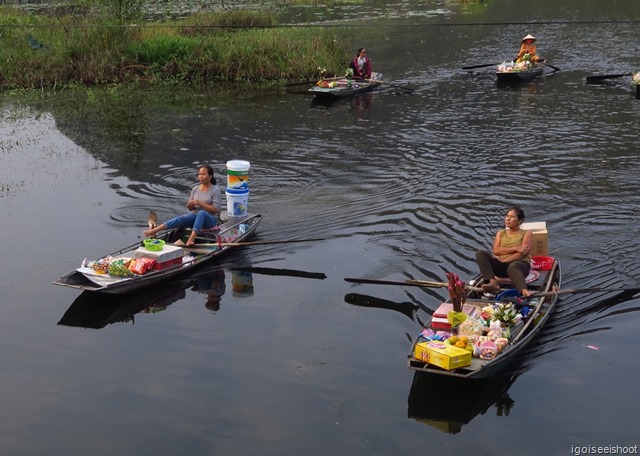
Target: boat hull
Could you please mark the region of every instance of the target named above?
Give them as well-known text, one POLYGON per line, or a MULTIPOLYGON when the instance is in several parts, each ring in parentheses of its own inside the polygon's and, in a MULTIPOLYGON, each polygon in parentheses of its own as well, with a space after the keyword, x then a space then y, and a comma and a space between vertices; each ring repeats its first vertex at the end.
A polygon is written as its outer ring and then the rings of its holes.
MULTIPOLYGON (((232 245, 226 245, 219 247, 212 247, 200 249, 187 260, 181 263, 162 270, 154 270, 141 275, 137 275, 131 278, 122 278, 106 277, 102 280, 94 278, 89 274, 81 272, 82 268, 77 269, 56 280, 53 284, 85 291, 118 294, 126 294, 135 292, 145 288, 159 284, 171 278, 185 274, 202 265, 211 262, 236 247, 232 245)), ((241 225, 245 225, 246 229, 242 235, 237 237, 233 242, 242 242, 254 236, 262 217, 260 214, 251 214, 244 217, 234 218, 221 225, 218 235, 223 235, 237 228, 241 225)), ((139 242, 114 252, 108 255, 114 257, 132 257, 135 250, 141 246, 139 242)), ((157 238, 169 240, 176 231, 167 231, 157 238)), ((215 243, 215 237, 208 242, 215 243)))
POLYGON ((529 81, 542 75, 544 68, 541 64, 540 66, 526 71, 496 71, 496 75, 498 83, 520 83, 529 81))
POLYGON ((313 94, 316 99, 327 100, 334 100, 342 98, 351 97, 371 91, 383 83, 380 80, 382 73, 373 73, 371 79, 364 81, 353 80, 351 86, 347 86, 348 82, 346 79, 340 79, 336 81, 337 87, 322 87, 315 85, 309 89, 309 92, 313 94))

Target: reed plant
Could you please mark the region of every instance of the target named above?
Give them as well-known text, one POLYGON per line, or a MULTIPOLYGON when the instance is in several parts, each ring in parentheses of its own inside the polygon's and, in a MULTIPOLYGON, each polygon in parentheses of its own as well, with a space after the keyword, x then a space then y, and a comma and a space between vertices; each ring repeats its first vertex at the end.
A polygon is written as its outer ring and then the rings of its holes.
POLYGON ((202 83, 211 81, 278 82, 319 77, 319 68, 327 68, 327 74, 343 74, 350 58, 350 45, 347 41, 347 31, 343 28, 319 27, 276 27, 274 17, 268 13, 234 11, 197 15, 181 20, 123 25, 105 16, 72 17, 48 17, 25 14, 11 9, 0 10, 0 37, 3 47, 0 62, 0 88, 35 88, 122 83, 141 81, 156 83, 164 81, 202 83))

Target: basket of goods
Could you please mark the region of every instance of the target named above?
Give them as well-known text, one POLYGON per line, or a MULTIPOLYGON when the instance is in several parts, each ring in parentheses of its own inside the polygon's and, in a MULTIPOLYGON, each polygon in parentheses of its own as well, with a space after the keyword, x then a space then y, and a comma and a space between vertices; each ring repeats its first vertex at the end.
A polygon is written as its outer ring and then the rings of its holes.
POLYGON ((531 258, 532 268, 539 271, 545 271, 549 270, 553 267, 554 261, 555 261, 553 257, 543 256, 535 256, 531 258))
POLYGON ((144 246, 146 250, 153 251, 158 251, 162 250, 165 244, 165 241, 160 239, 148 238, 143 241, 144 246))
POLYGON ((105 261, 97 261, 90 264, 90 268, 94 271, 99 274, 104 274, 108 273, 109 263, 105 261))

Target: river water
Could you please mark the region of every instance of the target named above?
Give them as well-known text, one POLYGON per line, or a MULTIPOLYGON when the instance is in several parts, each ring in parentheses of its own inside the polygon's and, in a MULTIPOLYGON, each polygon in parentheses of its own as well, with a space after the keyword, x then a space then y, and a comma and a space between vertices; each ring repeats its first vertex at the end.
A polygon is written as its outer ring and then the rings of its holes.
POLYGON ((1 454, 130 455, 346 454, 351 455, 426 454, 577 455, 576 446, 639 445, 640 370, 636 361, 640 303, 635 292, 563 295, 556 313, 535 342, 505 376, 483 384, 444 385, 412 375, 405 358, 422 322, 444 297, 444 290, 348 284, 344 277, 443 280, 446 270, 468 277, 475 273, 474 250, 489 246, 508 206, 520 203, 530 221, 547 221, 550 253, 562 262, 564 288, 635 288, 640 282, 637 228, 640 194, 637 134, 640 105, 625 77, 600 86, 584 84, 587 74, 629 73, 640 65, 635 54, 638 24, 640 13, 638 2, 533 2, 528 6, 505 1, 371 4, 342 9, 305 9, 290 15, 360 19, 353 31, 389 84, 365 96, 328 105, 314 103, 306 94, 221 92, 215 89, 95 89, 83 94, 62 91, 31 102, 7 94, 2 97, 0 191, 3 240, 0 402, 5 416, 0 425, 1 454), (86 258, 96 258, 140 237, 150 208, 164 219, 182 211, 199 164, 212 163, 221 186, 225 184, 225 163, 232 158, 251 161, 249 210, 263 214, 258 240, 286 240, 322 237, 326 240, 247 247, 196 273, 134 297, 99 297, 50 284, 86 258), (522 87, 498 87, 490 66, 470 73, 460 67, 510 59, 526 33, 537 35, 539 52, 560 70, 522 87), (386 17, 373 28, 366 15, 386 17), (222 296, 218 307, 208 295, 222 296))

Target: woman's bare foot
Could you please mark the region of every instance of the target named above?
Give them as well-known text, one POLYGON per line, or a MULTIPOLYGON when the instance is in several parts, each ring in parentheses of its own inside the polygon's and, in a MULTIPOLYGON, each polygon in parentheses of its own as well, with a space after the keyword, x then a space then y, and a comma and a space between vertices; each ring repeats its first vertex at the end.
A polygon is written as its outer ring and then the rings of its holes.
POLYGON ((526 298, 532 296, 533 294, 534 293, 527 289, 523 289, 521 292, 521 295, 526 298))
POLYGON ((186 243, 187 246, 193 246, 195 243, 195 239, 197 235, 197 234, 193 229, 186 243))
POLYGON ((165 229, 165 225, 163 224, 161 224, 161 225, 151 229, 143 231, 143 235, 146 237, 154 236, 155 234, 164 229, 165 229))
POLYGON ((499 285, 497 281, 491 278, 490 282, 482 285, 482 291, 490 293, 499 291, 499 285))

